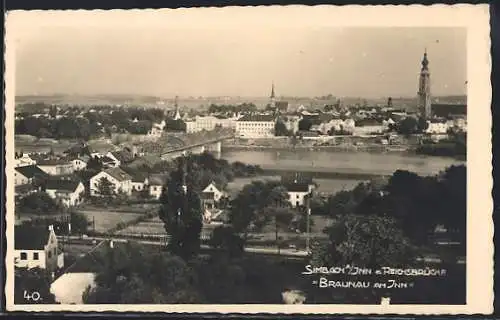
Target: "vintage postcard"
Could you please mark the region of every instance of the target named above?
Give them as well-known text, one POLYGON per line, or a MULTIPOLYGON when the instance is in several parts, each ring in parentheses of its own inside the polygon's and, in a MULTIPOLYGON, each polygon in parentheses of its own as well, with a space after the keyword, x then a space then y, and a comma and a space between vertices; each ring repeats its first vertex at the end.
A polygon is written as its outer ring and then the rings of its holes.
POLYGON ((490 41, 489 10, 487 5, 417 6, 289 6, 93 11, 15 11, 7 13, 6 38, 6 135, 7 213, 6 297, 8 311, 134 311, 236 313, 488 314, 493 309, 493 224, 492 219, 490 41))

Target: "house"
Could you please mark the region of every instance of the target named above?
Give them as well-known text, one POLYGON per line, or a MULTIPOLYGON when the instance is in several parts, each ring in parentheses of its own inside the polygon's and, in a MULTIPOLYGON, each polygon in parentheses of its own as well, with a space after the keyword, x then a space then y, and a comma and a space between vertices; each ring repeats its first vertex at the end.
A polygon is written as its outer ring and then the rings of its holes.
POLYGON ((41 227, 26 225, 16 225, 14 232, 14 261, 16 267, 32 269, 30 268, 40 268, 52 272, 64 267, 64 255, 58 247, 58 241, 52 225, 48 229, 41 227))
POLYGON ((115 151, 109 152, 105 155, 108 157, 113 160, 116 165, 117 163, 117 166, 130 163, 134 160, 134 156, 133 153, 126 149, 124 149, 120 151, 115 151))
POLYGON ((200 197, 202 201, 203 206, 207 209, 211 209, 215 207, 216 203, 218 203, 221 199, 222 198, 226 196, 226 194, 223 189, 223 187, 219 185, 214 182, 211 182, 208 186, 203 189, 201 194, 200 197))
POLYGON ((153 123, 151 130, 148 131, 147 136, 149 137, 156 138, 160 138, 162 135, 166 127, 166 123, 163 119, 161 123, 153 123))
POLYGON ((104 168, 112 168, 119 167, 120 165, 120 161, 113 157, 114 158, 107 156, 109 155, 105 155, 99 158, 104 168))
POLYGON ((236 128, 236 132, 237 136, 244 138, 269 138, 274 136, 274 132, 276 119, 274 115, 262 114, 257 114, 255 115, 246 115, 237 120, 236 128))
POLYGON ((84 170, 87 166, 88 161, 89 163, 90 157, 91 156, 85 155, 72 160, 71 162, 73 166, 74 171, 79 171, 84 170))
POLYGON ((383 122, 376 119, 362 119, 355 122, 355 126, 354 128, 353 135, 358 136, 370 135, 375 134, 381 134, 387 131, 388 127, 387 123, 383 123, 383 122))
POLYGON ((36 165, 37 163, 38 162, 34 159, 30 157, 30 155, 25 153, 19 154, 16 153, 15 162, 15 167, 19 167, 32 165, 36 165))
POLYGON ((426 130, 425 129, 425 133, 430 134, 446 134, 447 132, 450 127, 446 120, 443 120, 434 119, 430 121, 427 121, 428 126, 426 130))
POLYGON ((74 172, 74 168, 72 162, 62 159, 46 159, 42 160, 40 160, 37 164, 39 168, 45 172, 50 175, 61 175, 70 174, 74 172))
POLYGON ((131 195, 132 189, 132 177, 127 173, 117 166, 113 168, 109 168, 100 172, 91 178, 89 183, 91 196, 101 196, 100 184, 103 178, 110 182, 110 192, 117 193, 122 192, 128 195, 131 195))
POLYGON ((287 115, 281 118, 285 125, 288 131, 289 131, 294 134, 298 132, 299 130, 299 121, 303 118, 299 115, 287 115))
POLYGON ((85 188, 82 182, 68 179, 69 178, 64 178, 60 179, 49 179, 46 183, 44 188, 46 193, 52 198, 66 207, 76 206, 82 203, 85 192, 85 188))
POLYGON ((18 199, 31 194, 37 192, 38 188, 28 183, 29 184, 20 185, 16 185, 15 188, 15 198, 18 199))
POLYGON ((14 172, 15 184, 16 186, 30 184, 34 182, 35 178, 45 179, 47 177, 47 173, 43 171, 36 165, 30 165, 28 166, 16 167, 14 172))
POLYGON ((89 145, 83 142, 82 143, 78 143, 74 145, 68 149, 63 152, 69 156, 73 157, 90 156, 93 152, 93 151, 89 145))
POLYGON ((132 184, 132 191, 137 192, 143 191, 147 186, 149 181, 146 175, 138 173, 138 174, 133 175, 132 178, 131 182, 132 184))
POLYGON ((166 180, 165 176, 161 175, 151 175, 148 180, 149 195, 153 198, 158 200, 161 196, 163 188, 164 185, 166 180))
POLYGON ((305 206, 307 200, 312 194, 315 188, 315 185, 311 177, 295 175, 295 177, 282 177, 282 185, 286 188, 289 198, 292 207, 305 206))

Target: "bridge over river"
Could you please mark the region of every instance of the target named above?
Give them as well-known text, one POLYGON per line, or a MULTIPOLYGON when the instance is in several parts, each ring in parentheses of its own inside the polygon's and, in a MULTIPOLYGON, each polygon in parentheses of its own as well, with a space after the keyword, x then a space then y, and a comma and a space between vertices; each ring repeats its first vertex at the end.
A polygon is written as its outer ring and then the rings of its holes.
POLYGON ((214 153, 220 156, 222 149, 222 142, 225 140, 234 138, 234 135, 230 134, 224 134, 216 137, 189 144, 168 149, 162 152, 160 156, 162 160, 168 160, 172 159, 189 154, 200 154, 206 151, 214 153))

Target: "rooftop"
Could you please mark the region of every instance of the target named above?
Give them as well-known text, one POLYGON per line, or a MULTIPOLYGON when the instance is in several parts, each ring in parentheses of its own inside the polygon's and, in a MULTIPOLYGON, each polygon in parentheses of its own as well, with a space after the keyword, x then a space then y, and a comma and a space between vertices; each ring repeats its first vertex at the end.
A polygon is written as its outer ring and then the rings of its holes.
POLYGON ((105 172, 114 178, 119 181, 124 181, 133 179, 132 178, 130 175, 120 168, 118 167, 113 167, 115 168, 110 168, 104 171, 105 172))
POLYGON ((45 245, 48 243, 50 232, 47 228, 43 227, 39 227, 24 225, 15 225, 14 238, 15 236, 14 245, 16 250, 43 250, 45 245))
POLYGON ((262 114, 259 114, 255 115, 246 115, 237 120, 237 121, 256 122, 274 122, 275 120, 275 116, 273 115, 262 114))
POLYGON ((32 178, 36 176, 47 176, 47 174, 36 165, 30 165, 28 166, 16 167, 15 170, 22 174, 24 176, 31 179, 32 178))
POLYGON ((54 190, 65 191, 74 192, 77 188, 80 183, 79 181, 68 179, 49 179, 46 183, 46 187, 45 185, 46 190, 54 190))

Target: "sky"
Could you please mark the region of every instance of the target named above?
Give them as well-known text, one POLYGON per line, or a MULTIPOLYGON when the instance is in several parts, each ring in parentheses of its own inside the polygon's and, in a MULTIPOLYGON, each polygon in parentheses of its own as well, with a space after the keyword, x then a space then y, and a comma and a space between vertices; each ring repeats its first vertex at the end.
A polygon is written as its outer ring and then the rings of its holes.
POLYGON ((454 27, 370 27, 336 26, 293 23, 263 23, 230 17, 230 13, 222 10, 208 22, 193 23, 197 15, 166 14, 162 15, 134 14, 70 14, 64 13, 22 15, 12 18, 6 29, 15 43, 16 95, 80 94, 84 95, 105 94, 124 94, 153 95, 162 97, 183 96, 239 96, 260 97, 269 96, 274 81, 277 96, 316 96, 327 95, 372 98, 391 97, 412 97, 416 95, 419 74, 423 52, 427 49, 431 76, 432 92, 434 96, 466 94, 466 29, 454 27))

